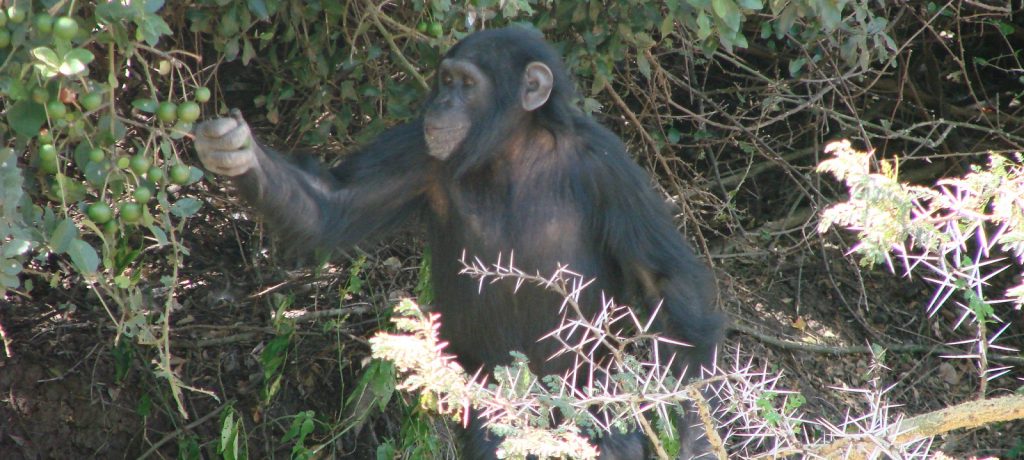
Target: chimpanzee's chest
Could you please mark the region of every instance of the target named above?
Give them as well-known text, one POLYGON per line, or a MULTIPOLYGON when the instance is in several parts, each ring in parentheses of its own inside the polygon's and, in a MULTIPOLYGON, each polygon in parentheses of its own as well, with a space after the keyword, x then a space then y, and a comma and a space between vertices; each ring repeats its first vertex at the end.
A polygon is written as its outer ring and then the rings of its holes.
POLYGON ((559 294, 532 281, 509 276, 501 280, 492 276, 483 281, 463 272, 467 265, 477 265, 506 277, 512 268, 525 274, 549 277, 562 265, 591 279, 597 274, 596 254, 588 238, 579 211, 562 197, 511 188, 475 187, 470 190, 451 189, 446 214, 434 213, 429 230, 432 254, 432 278, 436 296, 437 309, 442 315, 442 334, 463 364, 471 367, 507 362, 511 350, 526 353, 540 372, 546 366, 555 364, 547 361, 557 344, 554 340, 537 341, 557 327, 563 300, 559 294))
POLYGON ((500 255, 503 261, 512 255, 523 265, 516 268, 547 271, 553 269, 555 264, 572 264, 589 251, 585 225, 579 206, 566 196, 547 190, 543 185, 530 182, 511 185, 506 181, 497 180, 486 184, 449 188, 445 215, 436 215, 437 229, 460 254, 464 251, 467 256, 496 261, 500 255))

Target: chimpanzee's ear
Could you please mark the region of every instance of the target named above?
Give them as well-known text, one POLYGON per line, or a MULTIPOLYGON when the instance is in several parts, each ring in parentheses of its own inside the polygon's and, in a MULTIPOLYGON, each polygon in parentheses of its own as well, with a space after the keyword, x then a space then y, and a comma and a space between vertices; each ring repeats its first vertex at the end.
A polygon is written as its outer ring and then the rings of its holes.
POLYGON ((542 62, 532 62, 526 66, 523 79, 521 91, 521 103, 524 110, 528 111, 532 111, 537 109, 544 105, 548 100, 553 87, 553 74, 550 68, 542 62))

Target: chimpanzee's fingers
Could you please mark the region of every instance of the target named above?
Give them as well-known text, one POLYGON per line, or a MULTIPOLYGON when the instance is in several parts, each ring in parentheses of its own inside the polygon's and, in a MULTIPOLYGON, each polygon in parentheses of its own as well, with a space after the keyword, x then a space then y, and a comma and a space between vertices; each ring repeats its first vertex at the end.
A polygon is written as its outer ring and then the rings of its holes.
POLYGON ((219 138, 239 126, 239 121, 234 118, 228 117, 224 118, 219 118, 212 120, 205 121, 197 126, 195 130, 197 137, 214 138, 219 138))
POLYGON ((238 124, 236 128, 223 134, 219 139, 215 139, 218 148, 215 150, 228 151, 242 149, 251 146, 251 133, 249 127, 243 120, 238 124))
POLYGON ((229 116, 236 120, 239 124, 246 124, 246 123, 239 108, 234 108, 229 111, 229 116))
POLYGON ((199 156, 205 168, 217 174, 229 176, 236 176, 244 173, 254 166, 255 158, 251 149, 244 149, 232 151, 216 151, 199 156))

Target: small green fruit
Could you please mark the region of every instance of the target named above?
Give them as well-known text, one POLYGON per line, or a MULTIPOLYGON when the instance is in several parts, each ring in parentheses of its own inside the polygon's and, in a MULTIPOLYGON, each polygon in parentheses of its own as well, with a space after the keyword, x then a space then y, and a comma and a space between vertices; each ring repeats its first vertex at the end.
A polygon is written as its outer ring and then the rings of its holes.
POLYGON ((7 10, 7 16, 11 23, 18 24, 24 22, 27 17, 26 9, 17 5, 10 5, 7 10))
POLYGON ((103 224, 111 220, 113 213, 111 208, 106 203, 98 202, 100 203, 95 203, 89 206, 87 210, 87 215, 89 219, 98 224, 103 224))
POLYGON ((135 174, 140 176, 144 174, 149 170, 151 163, 150 159, 142 153, 138 153, 130 158, 129 165, 131 169, 135 174))
POLYGON ((148 170, 146 174, 147 179, 152 183, 157 184, 163 180, 164 176, 164 170, 156 166, 151 166, 148 170))
POLYGON ((54 25, 54 21, 53 17, 46 13, 43 13, 36 15, 34 20, 35 30, 42 34, 50 34, 53 30, 54 25))
POLYGON ((443 29, 442 25, 438 22, 431 22, 428 28, 430 35, 440 38, 443 34, 443 29))
POLYGON ((181 163, 177 163, 172 166, 169 171, 169 177, 172 184, 183 185, 187 184, 191 176, 191 172, 189 167, 181 163))
POLYGON ((11 40, 11 36, 10 32, 1 26, 0 27, 0 49, 4 49, 10 46, 11 40))
POLYGON ((186 123, 191 123, 197 120, 201 113, 200 107, 196 102, 190 101, 185 101, 177 107, 177 118, 186 123))
POLYGON ((152 191, 149 187, 144 185, 140 185, 133 193, 133 197, 135 201, 141 204, 147 203, 152 197, 152 191))
POLYGON ((138 221, 142 215, 142 207, 139 203, 129 202, 120 204, 120 212, 121 220, 128 223, 132 223, 138 221))
POLYGON ((208 101, 211 97, 211 93, 210 89, 204 86, 205 87, 197 87, 195 90, 195 100, 200 103, 204 103, 208 101))
POLYGON ((63 118, 67 113, 67 107, 59 100, 55 99, 47 102, 47 112, 51 118, 55 119, 59 118, 63 118))
POLYGON ((159 104, 156 113, 156 117, 162 122, 170 124, 174 122, 177 118, 177 105, 169 101, 164 101, 159 104))
POLYGON ((64 16, 56 19, 53 24, 53 35, 64 40, 71 40, 77 33, 79 28, 77 22, 71 17, 64 16))
POLYGON ((39 167, 44 173, 51 174, 55 174, 59 168, 56 148, 51 144, 44 144, 39 147, 38 156, 39 154, 39 167))
POLYGON ((103 99, 103 95, 100 91, 95 91, 85 95, 79 99, 79 103, 85 111, 92 111, 98 108, 102 105, 103 99))
POLYGON ((88 153, 88 157, 89 161, 96 163, 103 161, 105 155, 103 150, 98 147, 90 149, 88 153))

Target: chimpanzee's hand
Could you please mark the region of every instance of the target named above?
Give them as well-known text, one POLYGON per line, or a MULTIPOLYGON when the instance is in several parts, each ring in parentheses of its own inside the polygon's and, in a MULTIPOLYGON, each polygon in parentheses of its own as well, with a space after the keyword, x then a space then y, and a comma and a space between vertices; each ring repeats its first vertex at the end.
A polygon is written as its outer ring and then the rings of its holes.
POLYGON ((257 151, 258 147, 255 143, 248 126, 238 109, 232 109, 229 117, 221 118, 205 121, 195 128, 195 147, 201 161, 206 169, 215 173, 228 176, 237 176, 245 173, 258 165, 257 151))

